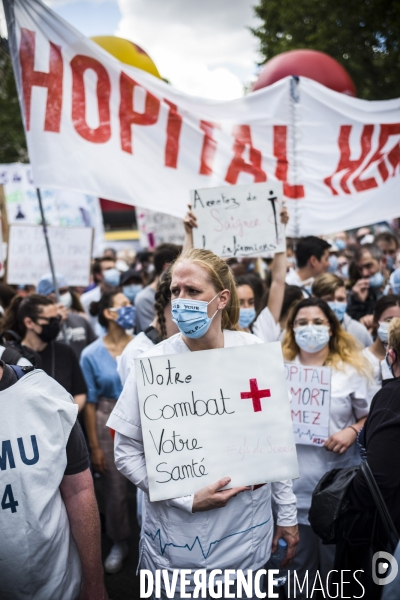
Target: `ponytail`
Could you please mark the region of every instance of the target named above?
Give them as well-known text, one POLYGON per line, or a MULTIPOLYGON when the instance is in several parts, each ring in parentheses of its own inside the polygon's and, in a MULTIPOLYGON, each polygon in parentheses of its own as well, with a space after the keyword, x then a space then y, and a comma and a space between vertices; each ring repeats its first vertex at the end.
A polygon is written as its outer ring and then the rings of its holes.
POLYGON ((160 279, 155 297, 155 301, 154 306, 158 323, 161 340, 167 339, 167 334, 165 314, 165 310, 166 306, 170 303, 171 299, 171 292, 170 288, 171 284, 171 274, 170 267, 163 272, 160 279))

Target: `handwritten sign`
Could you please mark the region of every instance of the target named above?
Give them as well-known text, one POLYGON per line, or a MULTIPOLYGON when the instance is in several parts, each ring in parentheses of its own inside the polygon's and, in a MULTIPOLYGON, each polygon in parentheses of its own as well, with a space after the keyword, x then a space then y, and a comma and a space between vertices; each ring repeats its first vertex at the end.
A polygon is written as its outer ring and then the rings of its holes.
MULTIPOLYGON (((31 284, 36 285, 42 275, 51 272, 42 227, 26 225, 10 225, 7 266, 7 284, 31 284)), ((70 286, 85 286, 89 284, 93 233, 93 228, 53 227, 48 227, 48 234, 56 273, 64 275, 70 286)))
POLYGON ((143 436, 151 502, 189 495, 227 475, 232 479, 229 487, 258 484, 298 477, 298 466, 280 343, 273 343, 146 358, 135 359, 143 436))
POLYGON ((136 212, 141 239, 141 245, 146 248, 153 249, 157 246, 163 243, 169 243, 182 245, 184 241, 185 233, 182 219, 177 218, 166 214, 136 207, 136 212))
POLYGON ((194 247, 198 248, 209 249, 219 256, 224 257, 269 257, 272 253, 285 251, 285 234, 284 227, 280 222, 280 212, 282 204, 282 184, 276 182, 195 190, 191 192, 191 198, 192 208, 197 218, 198 227, 193 230, 194 247))
POLYGON ((329 435, 329 420, 331 385, 331 369, 327 367, 308 367, 291 363, 285 363, 285 375, 291 397, 291 413, 296 444, 323 446, 329 435))

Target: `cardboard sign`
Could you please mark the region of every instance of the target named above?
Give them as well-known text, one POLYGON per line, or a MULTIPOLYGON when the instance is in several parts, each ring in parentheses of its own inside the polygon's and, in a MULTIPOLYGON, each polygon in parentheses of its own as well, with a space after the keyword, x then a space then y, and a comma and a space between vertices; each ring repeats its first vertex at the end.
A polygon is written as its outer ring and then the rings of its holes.
POLYGON ((141 245, 146 248, 153 249, 157 246, 163 243, 169 243, 182 245, 184 241, 185 233, 182 219, 177 218, 167 214, 139 208, 136 208, 136 212, 141 239, 141 245))
POLYGON ((331 386, 331 369, 327 367, 307 367, 299 364, 285 363, 285 375, 291 397, 291 414, 296 444, 323 446, 329 436, 329 421, 331 386))
POLYGON ((225 476, 231 477, 231 487, 298 478, 297 458, 293 433, 280 342, 147 358, 139 358, 135 360, 143 437, 151 501, 164 500, 191 494, 225 476))
POLYGON ((192 209, 197 218, 198 227, 193 229, 194 247, 211 250, 220 257, 269 257, 272 253, 285 251, 285 230, 280 221, 280 212, 282 204, 282 185, 276 182, 255 184, 195 190, 191 192, 192 209))
MULTIPOLYGON (((11 225, 9 236, 7 267, 7 283, 24 285, 29 284, 36 285, 42 275, 50 272, 50 268, 42 226, 18 225, 11 225)), ((53 227, 48 227, 48 233, 53 260, 56 273, 63 275, 70 286, 87 286, 90 281, 90 274, 93 228, 53 227)))

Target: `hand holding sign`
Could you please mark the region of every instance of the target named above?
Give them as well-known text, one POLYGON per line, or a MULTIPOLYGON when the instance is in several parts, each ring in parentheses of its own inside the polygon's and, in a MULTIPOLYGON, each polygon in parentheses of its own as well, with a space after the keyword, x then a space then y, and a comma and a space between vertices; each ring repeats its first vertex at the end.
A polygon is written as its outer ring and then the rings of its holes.
POLYGON ((194 494, 193 506, 192 507, 192 512, 201 512, 224 507, 230 499, 240 493, 251 489, 250 485, 223 490, 221 490, 231 482, 230 478, 226 477, 213 484, 210 485, 200 490, 194 494))

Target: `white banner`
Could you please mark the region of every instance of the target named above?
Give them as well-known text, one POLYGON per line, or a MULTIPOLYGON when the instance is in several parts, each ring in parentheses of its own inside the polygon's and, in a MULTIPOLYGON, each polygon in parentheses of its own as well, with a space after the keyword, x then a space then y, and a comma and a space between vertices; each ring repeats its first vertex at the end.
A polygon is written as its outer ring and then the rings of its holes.
MULTIPOLYGON (((58 227, 94 227, 93 256, 101 255, 104 244, 104 227, 99 198, 67 190, 41 188, 41 194, 43 207, 47 224, 58 227)), ((7 164, 0 164, 0 183, 3 187, 5 196, 8 224, 23 224, 36 225, 42 223, 36 189, 32 174, 31 164, 13 163, 7 164)))
POLYGON ((275 343, 188 353, 180 355, 160 356, 135 360, 143 437, 151 502, 188 495, 226 476, 231 478, 231 487, 298 478, 298 468, 280 343, 275 343))
POLYGON ((331 391, 331 369, 327 367, 308 367, 291 363, 285 363, 285 375, 291 399, 291 413, 296 444, 323 446, 329 436, 330 401, 331 391))
POLYGON ((270 257, 272 253, 285 251, 286 246, 285 229, 280 220, 280 213, 282 206, 282 184, 275 182, 217 188, 209 188, 191 191, 191 204, 193 212, 196 216, 198 227, 193 229, 194 248, 210 249, 220 257, 270 257))
MULTIPOLYGON (((43 230, 41 226, 20 225, 10 225, 6 277, 9 284, 25 285, 29 284, 36 285, 41 277, 50 272, 50 268, 43 230)), ((69 286, 87 286, 90 282, 90 274, 93 228, 48 227, 48 235, 51 248, 55 271, 65 277, 69 286)))
POLYGON ((38 0, 3 0, 8 26, 10 48, 24 117, 29 152, 37 185, 70 189, 184 217, 190 190, 227 185, 282 181, 291 215, 287 235, 319 235, 399 216, 400 170, 400 99, 376 102, 355 99, 335 92, 306 78, 286 78, 269 87, 233 101, 219 102, 188 96, 149 74, 123 64, 78 32, 38 0))

